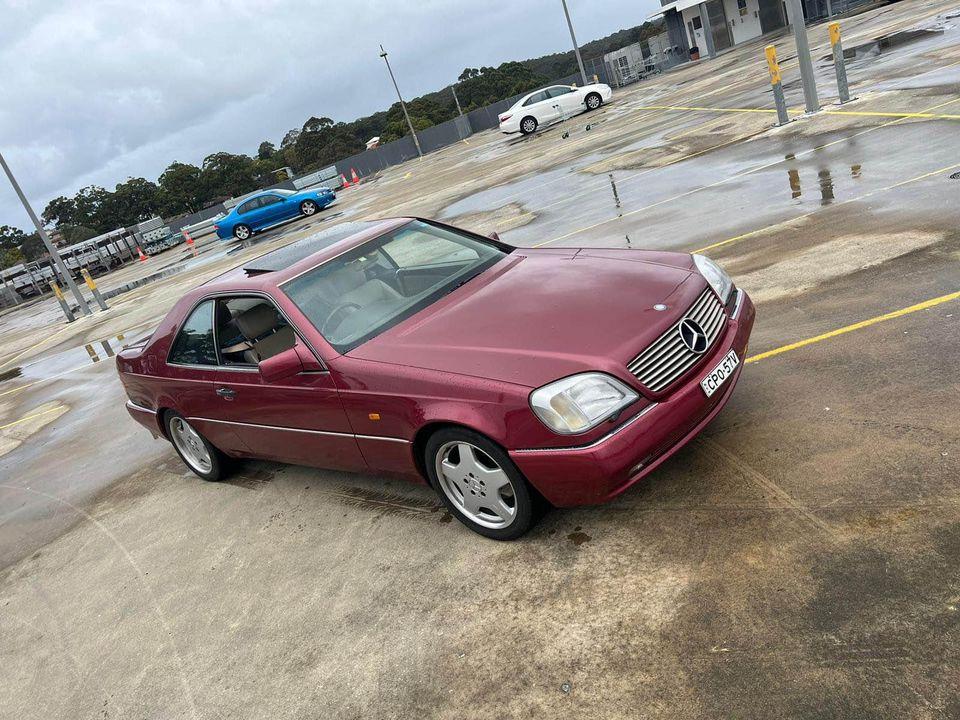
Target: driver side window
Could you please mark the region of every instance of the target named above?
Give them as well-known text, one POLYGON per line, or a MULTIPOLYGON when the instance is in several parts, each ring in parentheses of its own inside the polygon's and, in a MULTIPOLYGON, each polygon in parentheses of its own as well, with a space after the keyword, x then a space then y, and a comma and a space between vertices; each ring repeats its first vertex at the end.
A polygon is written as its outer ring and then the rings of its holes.
POLYGON ((296 340, 296 333, 272 302, 264 297, 236 297, 218 300, 216 313, 217 341, 222 364, 226 366, 240 366, 255 367, 258 363, 293 347, 296 340))

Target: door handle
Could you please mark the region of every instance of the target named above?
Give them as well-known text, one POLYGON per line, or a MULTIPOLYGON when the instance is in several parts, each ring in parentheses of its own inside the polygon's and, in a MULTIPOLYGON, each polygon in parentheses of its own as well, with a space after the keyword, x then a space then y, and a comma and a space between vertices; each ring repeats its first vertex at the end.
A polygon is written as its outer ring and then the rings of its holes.
POLYGON ((232 400, 237 394, 235 390, 225 387, 220 387, 216 389, 216 394, 221 397, 225 399, 232 400))

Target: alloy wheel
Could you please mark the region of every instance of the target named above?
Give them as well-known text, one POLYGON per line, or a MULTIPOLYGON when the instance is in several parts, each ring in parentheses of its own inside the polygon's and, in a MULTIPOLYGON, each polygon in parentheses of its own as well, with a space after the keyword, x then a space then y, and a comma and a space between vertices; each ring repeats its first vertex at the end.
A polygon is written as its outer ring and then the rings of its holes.
POLYGON ((238 239, 243 240, 248 239, 250 235, 250 229, 243 225, 235 227, 234 233, 238 239))
POLYGON ((308 216, 316 213, 317 209, 317 205, 313 201, 307 200, 302 203, 301 208, 303 214, 308 216))
POLYGON ((213 466, 211 457, 201 436, 187 421, 177 416, 170 423, 170 432, 172 441, 180 452, 186 463, 195 471, 205 475, 212 472, 213 466))
POLYGON ((536 128, 536 122, 532 119, 527 118, 523 122, 523 131, 526 133, 532 133, 536 128))
POLYGON ((437 476, 441 489, 453 505, 468 518, 479 525, 493 529, 507 528, 517 516, 517 501, 514 487, 508 475, 489 455, 475 445, 461 440, 446 443, 439 448, 435 457, 437 476))

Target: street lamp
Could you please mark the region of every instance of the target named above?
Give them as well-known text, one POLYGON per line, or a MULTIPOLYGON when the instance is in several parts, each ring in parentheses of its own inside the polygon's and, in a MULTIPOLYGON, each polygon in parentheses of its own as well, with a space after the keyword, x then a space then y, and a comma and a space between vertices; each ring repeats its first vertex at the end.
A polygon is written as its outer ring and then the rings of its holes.
POLYGON ((1 152, 0 154, 0 164, 29 216, 36 228, 40 238, 49 254, 53 259, 57 268, 77 301, 81 312, 85 315, 92 314, 86 300, 75 283, 59 253, 50 240, 39 219, 33 210, 12 173, 1 152))
POLYGON ((583 87, 588 84, 585 70, 577 41, 575 35, 571 19, 567 5, 566 0, 561 0, 573 45, 581 76, 583 87))
POLYGON ((405 104, 400 92, 396 81, 387 57, 387 53, 381 43, 380 47, 381 51, 380 55, 384 60, 393 83, 405 117, 407 124, 412 136, 419 156, 422 158, 423 154, 420 146, 419 141, 413 126, 405 104))

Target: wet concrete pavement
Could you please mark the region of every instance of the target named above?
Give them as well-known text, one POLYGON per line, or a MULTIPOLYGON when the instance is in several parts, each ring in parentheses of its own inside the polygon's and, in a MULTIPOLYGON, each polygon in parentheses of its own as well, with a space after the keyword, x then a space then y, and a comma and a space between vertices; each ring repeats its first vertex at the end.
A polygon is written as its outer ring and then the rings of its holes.
MULTIPOLYGON (((511 545, 483 541, 452 522, 428 489, 394 481, 266 463, 244 463, 229 482, 208 485, 187 475, 172 450, 128 419, 109 355, 95 340, 146 331, 188 287, 316 228, 300 222, 230 253, 211 246, 209 262, 123 294, 109 313, 53 332, 49 307, 1 316, 0 426, 45 413, 0 433, 0 708, 12 717, 369 717, 944 718, 960 716, 957 648, 960 605, 960 382, 955 375, 960 323, 960 244, 955 211, 960 182, 937 170, 960 162, 957 120, 817 115, 771 131, 769 115, 642 110, 649 105, 770 107, 767 85, 748 74, 763 52, 760 43, 619 93, 617 103, 569 128, 515 143, 489 132, 341 194, 339 212, 362 217, 406 213, 451 217, 520 245, 623 245, 690 250, 706 246, 758 303, 747 367, 729 405, 699 438, 644 483, 608 505, 551 512, 527 537, 511 545), (615 216, 607 172, 617 180, 625 219, 591 227, 615 216), (761 354, 833 333, 821 341, 757 360, 761 354)), ((951 30, 850 66, 858 110, 914 112, 958 99, 958 53, 951 30)), ((844 21, 845 44, 852 46, 953 7, 948 3, 899 3, 844 21)), ((810 28, 815 59, 823 54, 823 25, 810 28)), ((790 50, 782 48, 789 85, 790 50)))

